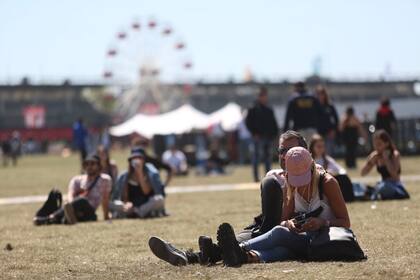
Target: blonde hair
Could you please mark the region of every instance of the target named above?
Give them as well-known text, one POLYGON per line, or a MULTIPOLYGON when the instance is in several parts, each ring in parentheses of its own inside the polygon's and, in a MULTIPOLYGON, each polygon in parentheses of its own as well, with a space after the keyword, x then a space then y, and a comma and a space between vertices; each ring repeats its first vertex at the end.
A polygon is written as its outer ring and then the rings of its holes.
MULTIPOLYGON (((320 176, 320 171, 317 167, 315 163, 315 161, 312 162, 311 172, 312 174, 311 179, 311 183, 312 191, 311 198, 318 193, 318 188, 320 176)), ((291 187, 286 179, 286 190, 287 204, 290 203, 291 200, 294 199, 294 195, 296 190, 296 187, 291 187)))

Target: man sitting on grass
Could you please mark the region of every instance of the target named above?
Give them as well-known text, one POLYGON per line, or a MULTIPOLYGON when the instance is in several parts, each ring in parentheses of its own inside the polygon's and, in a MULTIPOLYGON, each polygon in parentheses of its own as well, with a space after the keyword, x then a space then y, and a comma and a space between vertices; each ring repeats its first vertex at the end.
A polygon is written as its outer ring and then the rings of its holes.
POLYGON ((159 173, 155 167, 150 163, 146 163, 146 156, 144 150, 140 148, 133 148, 128 159, 129 169, 120 175, 111 196, 110 209, 114 218, 142 218, 162 216, 166 216, 164 205, 164 187, 160 179, 159 173))
POLYGON ((101 203, 105 220, 109 219, 108 206, 109 198, 109 194, 111 190, 112 181, 109 175, 101 173, 100 158, 96 155, 90 155, 83 160, 83 166, 86 174, 74 176, 71 180, 68 189, 68 203, 61 208, 57 204, 53 197, 52 192, 43 207, 38 211, 34 220, 34 225, 63 224, 73 224, 77 222, 93 221, 97 221, 96 210, 101 203))

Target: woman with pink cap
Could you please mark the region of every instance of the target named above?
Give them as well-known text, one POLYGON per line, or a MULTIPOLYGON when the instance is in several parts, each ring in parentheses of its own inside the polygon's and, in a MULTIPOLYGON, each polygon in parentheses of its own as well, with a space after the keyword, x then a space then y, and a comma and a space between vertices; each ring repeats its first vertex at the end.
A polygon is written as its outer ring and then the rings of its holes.
POLYGON ((257 262, 271 262, 297 258, 301 259, 306 257, 311 238, 317 235, 320 229, 331 226, 349 228, 350 220, 344 200, 337 181, 316 164, 307 150, 301 147, 294 147, 288 151, 285 158, 287 187, 287 195, 283 211, 283 218, 281 224, 265 234, 239 244, 236 239, 232 227, 226 223, 220 225, 217 236, 223 259, 224 264, 228 266, 237 266, 244 263, 257 262), (320 216, 310 218, 300 225, 294 218, 298 213, 307 213, 322 208, 320 216), (322 195, 318 187, 322 185, 322 195))

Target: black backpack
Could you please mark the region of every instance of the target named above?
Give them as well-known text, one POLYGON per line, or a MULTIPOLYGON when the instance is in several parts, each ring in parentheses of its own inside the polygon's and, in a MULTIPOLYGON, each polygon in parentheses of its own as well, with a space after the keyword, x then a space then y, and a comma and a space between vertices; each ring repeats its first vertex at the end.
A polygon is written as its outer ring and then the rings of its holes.
MULTIPOLYGON (((311 239, 308 251, 308 260, 313 261, 355 261, 366 260, 367 258, 357 241, 357 239, 352 230, 341 227, 329 227, 327 228, 322 228, 317 235, 312 238, 311 239)), ((318 184, 320 200, 323 200, 323 183, 325 175, 324 172, 320 174, 319 186, 318 184)))
POLYGON ((38 217, 46 217, 48 216, 57 210, 61 208, 62 204, 62 193, 58 190, 53 188, 50 192, 46 201, 40 209, 36 212, 35 216, 38 217))
POLYGON ((366 260, 367 258, 357 241, 357 239, 352 230, 341 227, 329 227, 321 229, 315 237, 311 239, 308 254, 308 259, 311 261, 355 261, 366 260))
POLYGON ((353 189, 353 185, 350 179, 347 175, 343 174, 339 175, 337 175, 333 177, 337 180, 341 190, 345 202, 351 202, 355 200, 355 197, 353 189))

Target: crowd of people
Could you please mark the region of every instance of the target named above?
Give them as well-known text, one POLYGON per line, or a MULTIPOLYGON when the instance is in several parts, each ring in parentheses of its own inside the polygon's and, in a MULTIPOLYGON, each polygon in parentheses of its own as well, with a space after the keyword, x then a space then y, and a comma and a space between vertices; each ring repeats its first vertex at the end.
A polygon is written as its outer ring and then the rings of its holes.
MULTIPOLYGON (((400 179, 402 169, 399 154, 390 134, 395 128, 395 117, 389 107, 389 101, 383 101, 378 114, 390 121, 378 121, 378 128, 373 135, 373 150, 367 158, 360 174, 365 177, 374 167, 381 176, 381 180, 374 186, 366 186, 360 194, 356 195, 356 186, 360 188, 360 184, 354 184, 344 168, 333 158, 336 136, 340 134, 347 149, 345 161, 348 168, 355 168, 354 147, 358 145, 360 136, 368 138, 355 114, 353 108, 348 108, 341 123, 324 87, 316 87, 316 95, 309 94, 303 83, 297 83, 288 104, 284 126, 287 130, 279 136, 277 151, 280 168, 272 170, 271 163, 273 142, 278 134, 278 127, 274 113, 268 104, 268 93, 265 88, 261 88, 255 105, 249 110, 243 122, 252 137, 253 156, 252 160, 254 181, 260 182, 261 202, 261 213, 253 218, 253 222, 237 234, 229 223, 222 223, 217 230, 217 243, 209 236, 198 237, 199 250, 195 252, 178 248, 161 238, 154 236, 149 239, 149 247, 153 254, 172 265, 203 264, 214 264, 221 261, 224 265, 233 267, 248 263, 269 262, 292 260, 348 260, 355 261, 367 259, 352 230, 346 203, 355 199, 370 200, 407 199, 409 195, 400 179), (258 171, 260 159, 264 159, 266 174, 261 181, 258 171)), ((147 218, 168 216, 165 206, 166 195, 165 188, 175 175, 186 176, 189 171, 186 155, 173 144, 163 154, 161 159, 148 155, 145 141, 139 138, 133 141, 127 161, 126 171, 120 172, 114 162, 110 159, 109 148, 100 144, 95 153, 86 155, 82 146, 78 146, 81 153, 83 173, 70 179, 66 201, 63 205, 63 195, 55 188, 51 191, 46 202, 37 212, 34 218, 34 225, 67 224, 97 220, 96 210, 102 206, 104 220, 126 218, 147 218), (163 182, 160 169, 166 170, 166 178, 163 182)), ((222 166, 215 149, 213 160, 216 164, 207 166, 221 173, 217 166, 222 166)), ((82 126, 76 126, 82 135, 82 126)))
MULTIPOLYGON (((323 138, 327 154, 334 156, 339 145, 344 147, 345 164, 347 168, 356 168, 356 161, 360 144, 367 146, 369 142, 367 131, 357 116, 352 106, 347 107, 343 116, 339 117, 335 106, 329 96, 327 89, 319 84, 313 93, 308 91, 304 82, 296 82, 293 92, 289 99, 284 118, 283 131, 292 129, 303 135, 305 139, 311 139, 313 135, 318 134, 323 138)), ((259 162, 263 158, 266 173, 270 170, 272 157, 271 150, 273 140, 278 134, 278 126, 275 116, 268 99, 268 92, 265 87, 261 87, 254 105, 248 109, 245 118, 245 122, 238 127, 238 134, 245 135, 248 130, 252 143, 250 150, 252 154, 252 170, 255 182, 259 182, 259 162)), ((376 130, 383 129, 393 138, 397 128, 395 114, 391 108, 389 99, 383 98, 376 114, 375 125, 376 130)), ((240 137, 241 145, 250 145, 241 140, 245 137, 240 137)))
POLYGON ((174 168, 157 158, 148 155, 145 151, 143 141, 136 139, 133 143, 130 154, 127 159, 127 171, 119 172, 116 164, 110 158, 108 149, 102 145, 98 146, 96 152, 88 155, 82 160, 82 174, 76 176, 71 179, 68 186, 67 203, 62 204, 62 194, 54 188, 50 193, 47 200, 34 217, 34 225, 63 224, 73 224, 77 222, 93 221, 97 220, 96 211, 98 207, 102 206, 104 219, 117 218, 146 218, 167 216, 165 205, 165 186, 170 182, 172 175, 176 173, 174 168), (159 168, 167 171, 166 180, 162 182, 159 168))

